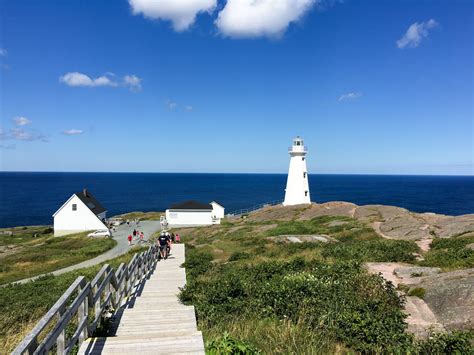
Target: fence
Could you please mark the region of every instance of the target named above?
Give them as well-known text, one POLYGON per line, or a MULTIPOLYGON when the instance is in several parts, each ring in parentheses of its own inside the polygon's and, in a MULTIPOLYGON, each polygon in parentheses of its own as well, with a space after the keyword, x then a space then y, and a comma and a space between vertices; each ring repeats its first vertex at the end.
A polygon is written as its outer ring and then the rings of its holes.
POLYGON ((123 300, 127 299, 132 293, 135 286, 154 269, 158 256, 158 250, 156 246, 150 246, 148 250, 134 255, 128 265, 122 263, 115 272, 109 264, 105 264, 90 283, 83 276, 79 276, 46 314, 16 348, 12 354, 47 354, 55 345, 57 354, 69 354, 74 346, 80 347, 83 341, 93 334, 102 319, 105 312, 112 308, 116 310, 121 306, 123 300), (70 334, 72 326, 74 330, 73 335, 68 338, 66 332, 70 334), (40 341, 40 335, 49 330, 45 337, 40 341), (72 302, 69 300, 76 295, 72 302), (77 321, 73 320, 77 315, 77 321))
POLYGON ((238 210, 227 214, 227 216, 237 216, 244 215, 256 210, 260 209, 264 207, 272 206, 280 204, 283 202, 283 199, 279 199, 281 200, 276 200, 256 205, 248 208, 238 210))

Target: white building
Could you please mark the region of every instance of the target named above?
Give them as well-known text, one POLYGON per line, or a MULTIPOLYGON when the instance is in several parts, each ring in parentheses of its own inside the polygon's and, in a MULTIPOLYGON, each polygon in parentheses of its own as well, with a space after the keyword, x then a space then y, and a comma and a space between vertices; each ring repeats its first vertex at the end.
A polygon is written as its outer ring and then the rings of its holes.
POLYGON ((224 207, 218 203, 214 201, 208 204, 204 204, 196 201, 189 201, 182 203, 173 205, 168 209, 166 211, 166 219, 170 227, 185 226, 200 226, 205 225, 220 224, 221 219, 224 218, 224 207))
POLYGON ((54 235, 58 236, 92 230, 107 229, 105 222, 106 218, 106 210, 95 198, 88 190, 84 189, 83 191, 74 194, 53 214, 54 222, 54 235))
POLYGON ((285 197, 283 205, 288 206, 286 205, 311 204, 306 163, 306 158, 307 150, 302 139, 298 136, 293 141, 293 145, 289 148, 290 162, 286 188, 285 191, 285 197))

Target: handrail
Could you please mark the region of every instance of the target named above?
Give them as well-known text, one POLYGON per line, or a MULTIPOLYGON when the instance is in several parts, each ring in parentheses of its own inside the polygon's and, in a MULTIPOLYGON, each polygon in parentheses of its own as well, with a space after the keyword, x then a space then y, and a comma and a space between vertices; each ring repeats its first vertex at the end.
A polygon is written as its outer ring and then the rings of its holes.
POLYGON ((56 354, 68 354, 76 344, 80 347, 83 341, 93 334, 103 317, 104 312, 112 306, 116 311, 121 305, 123 300, 131 296, 134 289, 150 271, 154 269, 159 254, 157 247, 153 245, 148 250, 134 255, 128 265, 120 264, 116 271, 106 263, 89 283, 84 276, 79 276, 69 287, 52 307, 41 319, 33 329, 21 342, 11 354, 17 355, 24 354, 46 354, 56 345, 56 354), (71 337, 67 338, 66 329, 71 322, 77 314, 77 324, 71 337), (40 335, 47 329, 51 329, 45 337, 40 342, 40 335), (71 303, 69 298, 75 296, 71 303), (91 313, 89 308, 94 309, 91 313))
POLYGON ((276 200, 256 205, 253 206, 248 208, 242 209, 228 213, 227 216, 238 216, 249 213, 267 206, 274 206, 282 203, 284 199, 279 199, 281 200, 276 200))

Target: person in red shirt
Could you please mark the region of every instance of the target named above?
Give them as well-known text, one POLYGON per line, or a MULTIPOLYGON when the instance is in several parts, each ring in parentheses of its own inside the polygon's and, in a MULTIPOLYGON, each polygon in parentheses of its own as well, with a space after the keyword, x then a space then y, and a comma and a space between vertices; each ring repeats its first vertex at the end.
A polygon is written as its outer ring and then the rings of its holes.
POLYGON ((144 233, 142 232, 140 232, 140 241, 142 244, 144 237, 144 233))
POLYGON ((132 245, 132 236, 130 233, 128 237, 129 245, 132 245))

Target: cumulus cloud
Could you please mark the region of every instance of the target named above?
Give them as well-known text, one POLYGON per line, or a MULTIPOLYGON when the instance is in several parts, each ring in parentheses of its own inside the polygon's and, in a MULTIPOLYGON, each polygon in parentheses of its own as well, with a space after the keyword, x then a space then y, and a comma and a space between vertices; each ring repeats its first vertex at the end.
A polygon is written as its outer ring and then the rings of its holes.
POLYGON ((65 135, 71 136, 74 135, 79 135, 83 133, 83 130, 77 129, 68 129, 70 130, 66 130, 62 132, 65 135))
POLYGON ((189 105, 187 105, 186 107, 185 105, 185 110, 189 112, 193 110, 193 107, 189 105))
POLYGON ((317 0, 227 0, 225 7, 219 12, 218 17, 215 23, 221 33, 226 36, 239 38, 248 37, 277 37, 281 36, 292 22, 296 22, 319 1, 317 0))
POLYGON ((339 97, 338 101, 343 101, 352 100, 358 98, 363 95, 359 92, 348 92, 350 93, 343 94, 339 97))
POLYGON ((59 81, 69 86, 74 87, 89 87, 106 86, 110 86, 114 87, 118 84, 105 75, 96 78, 92 78, 85 74, 78 72, 69 72, 59 78, 59 81))
POLYGON ((128 88, 132 91, 140 91, 142 88, 141 81, 142 79, 135 75, 126 75, 121 79, 116 77, 115 73, 108 72, 105 74, 96 78, 91 77, 85 74, 78 72, 69 72, 60 77, 59 81, 69 86, 74 87, 119 87, 119 86, 128 88))
POLYGON ((128 0, 134 15, 141 14, 148 18, 158 20, 158 19, 171 21, 174 30, 179 32, 188 29, 195 21, 196 17, 199 13, 206 12, 210 13, 213 12, 217 4, 217 0, 160 0, 156 1, 150 0, 128 0))
POLYGON ((2 48, 0 48, 0 57, 4 57, 7 56, 8 53, 6 49, 2 48))
POLYGON ((408 48, 414 48, 418 47, 422 40, 429 35, 429 31, 439 25, 433 18, 428 21, 420 23, 416 22, 409 26, 406 32, 400 39, 396 41, 397 47, 401 49, 408 48))
POLYGON ((139 91, 142 89, 141 82, 141 78, 140 78, 135 75, 125 75, 123 79, 124 85, 128 87, 132 91, 139 91))
POLYGON ((20 126, 25 126, 31 124, 31 120, 28 119, 28 118, 20 116, 16 117, 13 120, 15 124, 15 125, 20 126))
POLYGON ((173 110, 177 108, 178 106, 178 104, 174 101, 169 99, 167 100, 166 101, 166 105, 169 110, 173 110))

